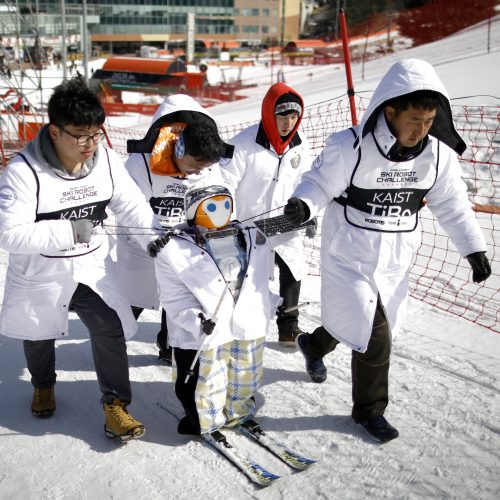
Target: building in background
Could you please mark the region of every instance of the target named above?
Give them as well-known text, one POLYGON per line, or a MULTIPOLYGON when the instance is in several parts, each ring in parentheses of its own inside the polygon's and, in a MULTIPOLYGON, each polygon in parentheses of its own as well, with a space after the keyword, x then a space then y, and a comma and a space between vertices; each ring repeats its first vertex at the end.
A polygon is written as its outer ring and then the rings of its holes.
POLYGON ((195 17, 195 35, 197 42, 195 53, 203 44, 207 49, 214 43, 220 46, 225 41, 235 41, 244 46, 256 46, 274 44, 283 44, 290 40, 298 39, 306 10, 304 0, 95 0, 71 0, 2 0, 5 6, 0 14, 0 34, 5 40, 4 45, 14 45, 11 38, 22 39, 21 44, 28 45, 33 42, 35 35, 39 36, 44 46, 61 47, 61 33, 66 32, 68 51, 81 51, 81 36, 85 22, 89 35, 88 39, 93 52, 112 54, 138 54, 143 46, 147 45, 163 50, 185 50, 188 13, 193 13, 195 17), (65 12, 63 27, 61 12, 65 12))

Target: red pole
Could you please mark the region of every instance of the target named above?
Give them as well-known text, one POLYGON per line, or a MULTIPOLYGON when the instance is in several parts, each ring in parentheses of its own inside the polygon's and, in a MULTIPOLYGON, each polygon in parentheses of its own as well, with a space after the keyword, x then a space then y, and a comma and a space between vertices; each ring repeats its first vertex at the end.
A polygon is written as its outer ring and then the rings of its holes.
POLYGON ((113 147, 111 141, 107 132, 103 124, 101 127, 101 129, 104 134, 104 136, 109 147, 109 148, 113 149, 113 147))
POLYGON ((354 94, 355 94, 352 81, 351 66, 350 55, 349 51, 347 29, 345 15, 343 9, 340 9, 339 14, 341 36, 344 55, 344 60, 346 73, 347 85, 348 85, 347 92, 349 100, 351 115, 352 124, 357 126, 356 107, 355 108, 354 94))

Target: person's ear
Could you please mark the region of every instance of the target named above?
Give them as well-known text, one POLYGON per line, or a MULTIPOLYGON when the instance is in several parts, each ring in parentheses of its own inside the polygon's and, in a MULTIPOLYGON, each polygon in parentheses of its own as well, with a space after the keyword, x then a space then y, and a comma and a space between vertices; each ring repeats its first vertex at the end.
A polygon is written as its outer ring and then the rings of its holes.
POLYGON ((387 122, 391 123, 394 118, 396 115, 396 110, 394 107, 387 105, 385 108, 385 115, 387 122))
POLYGON ((60 134, 60 130, 59 129, 56 125, 52 124, 49 124, 48 129, 51 140, 54 141, 58 138, 60 134))

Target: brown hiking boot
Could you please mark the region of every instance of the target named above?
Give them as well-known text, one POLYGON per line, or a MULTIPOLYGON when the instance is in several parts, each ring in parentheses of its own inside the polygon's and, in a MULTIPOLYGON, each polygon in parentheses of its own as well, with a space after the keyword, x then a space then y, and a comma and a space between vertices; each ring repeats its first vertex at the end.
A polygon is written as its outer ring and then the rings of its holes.
POLYGON ((33 396, 31 408, 33 415, 41 418, 45 418, 49 417, 53 415, 56 408, 55 396, 54 391, 54 386, 46 389, 36 388, 35 386, 33 396))
POLYGON ((104 402, 104 410, 106 419, 105 428, 105 433, 108 438, 121 440, 123 442, 143 436, 145 432, 144 426, 130 415, 126 409, 127 403, 119 399, 115 399, 112 403, 108 403, 104 402))
POLYGON ((298 326, 291 327, 293 328, 288 328, 278 329, 278 336, 279 344, 288 347, 296 348, 295 340, 297 336, 303 333, 298 326))

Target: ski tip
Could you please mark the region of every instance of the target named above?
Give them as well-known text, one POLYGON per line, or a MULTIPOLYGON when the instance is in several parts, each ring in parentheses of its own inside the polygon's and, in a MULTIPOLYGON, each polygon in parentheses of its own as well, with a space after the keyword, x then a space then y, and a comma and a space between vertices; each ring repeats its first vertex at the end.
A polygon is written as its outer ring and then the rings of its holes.
POLYGON ((267 484, 281 478, 281 476, 275 474, 268 471, 259 465, 257 464, 252 464, 252 468, 257 471, 257 472, 267 484))
POLYGON ((318 462, 315 460, 295 455, 297 454, 289 454, 285 452, 282 458, 287 464, 293 468, 300 470, 304 470, 308 468, 314 464, 318 462))

